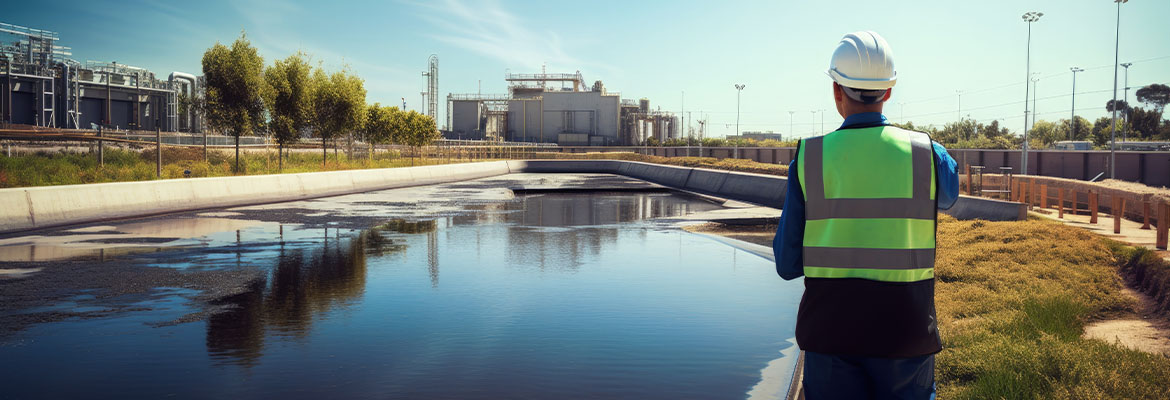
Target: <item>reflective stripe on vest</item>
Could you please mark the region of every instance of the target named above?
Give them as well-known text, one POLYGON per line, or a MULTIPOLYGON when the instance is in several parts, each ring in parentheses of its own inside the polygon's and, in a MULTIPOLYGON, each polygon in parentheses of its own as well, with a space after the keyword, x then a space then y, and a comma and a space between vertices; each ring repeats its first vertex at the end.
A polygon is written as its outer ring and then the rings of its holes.
POLYGON ((805 276, 812 278, 857 278, 890 282, 910 282, 933 279, 936 203, 934 197, 936 182, 931 142, 927 135, 886 126, 869 128, 841 130, 827 135, 803 140, 798 156, 798 172, 806 203, 806 223, 803 258, 805 276))

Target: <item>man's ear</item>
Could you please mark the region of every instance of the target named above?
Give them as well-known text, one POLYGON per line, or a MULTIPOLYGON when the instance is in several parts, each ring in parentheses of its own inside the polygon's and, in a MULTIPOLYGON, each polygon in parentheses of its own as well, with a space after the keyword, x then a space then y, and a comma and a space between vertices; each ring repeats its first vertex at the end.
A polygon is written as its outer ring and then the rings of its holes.
POLYGON ((839 103, 843 101, 843 97, 844 95, 843 91, 838 83, 834 82, 832 83, 833 87, 834 100, 839 103))

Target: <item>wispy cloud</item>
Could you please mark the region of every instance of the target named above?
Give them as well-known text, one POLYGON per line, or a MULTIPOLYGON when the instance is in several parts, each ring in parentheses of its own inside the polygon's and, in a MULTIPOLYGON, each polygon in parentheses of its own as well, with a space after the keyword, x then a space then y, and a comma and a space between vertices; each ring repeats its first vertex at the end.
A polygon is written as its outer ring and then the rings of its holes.
POLYGON ((559 35, 555 32, 530 29, 534 21, 525 21, 505 9, 495 0, 469 2, 458 0, 445 0, 434 2, 414 3, 426 12, 419 16, 434 25, 440 33, 432 35, 433 39, 500 61, 509 66, 530 67, 544 63, 548 63, 559 68, 571 68, 583 65, 582 60, 572 56, 566 51, 559 35))

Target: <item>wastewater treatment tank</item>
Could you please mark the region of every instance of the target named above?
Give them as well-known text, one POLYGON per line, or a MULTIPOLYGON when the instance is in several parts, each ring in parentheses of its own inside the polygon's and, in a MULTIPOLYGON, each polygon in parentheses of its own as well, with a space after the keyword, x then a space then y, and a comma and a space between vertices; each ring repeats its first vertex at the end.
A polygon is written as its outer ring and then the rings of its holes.
POLYGON ((467 182, 382 191, 296 202, 205 211, 85 225, 0 238, 0 270, 15 271, 0 278, 0 355, 1 397, 354 398, 780 398, 786 393, 796 358, 793 325, 803 285, 778 279, 773 262, 714 239, 680 230, 672 220, 722 208, 705 200, 669 192, 510 192, 507 184, 534 178, 520 174, 467 182))

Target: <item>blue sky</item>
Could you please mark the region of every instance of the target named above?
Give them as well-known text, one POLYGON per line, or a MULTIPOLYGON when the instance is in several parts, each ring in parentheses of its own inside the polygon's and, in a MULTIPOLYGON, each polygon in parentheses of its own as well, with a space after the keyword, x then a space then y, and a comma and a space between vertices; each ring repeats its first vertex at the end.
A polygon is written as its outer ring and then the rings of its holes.
MULTIPOLYGON (((57 31, 78 60, 111 61, 148 68, 163 76, 174 70, 199 73, 201 53, 217 41, 231 43, 243 29, 268 62, 302 49, 333 70, 346 63, 365 80, 369 101, 397 105, 404 96, 410 109, 419 108, 426 58, 433 53, 440 57, 440 94, 476 92, 480 81, 484 93, 505 93, 504 72, 539 72, 543 64, 551 72, 581 71, 587 81, 603 80, 608 91, 620 91, 625 98, 649 97, 653 106, 677 112, 685 106, 693 121, 708 115, 714 137, 735 132, 736 83, 743 83, 741 130, 771 130, 788 134, 791 110, 793 133, 803 137, 821 131, 821 109, 826 131, 841 123, 832 103, 829 78, 824 74, 831 52, 843 33, 872 29, 883 35, 894 49, 899 80, 885 113, 892 119, 939 125, 965 115, 985 123, 997 119, 1014 131, 1023 127, 1026 25, 1019 17, 1028 10, 1046 13, 1033 27, 1031 71, 1039 73, 1039 119, 1067 118, 1070 110, 1071 65, 1087 69, 1077 75, 1077 114, 1092 119, 1106 114, 1103 103, 1112 97, 1115 4, 1108 0, 864 1, 617 1, 571 2, 549 1, 321 1, 81 1, 23 2, 6 6, 0 22, 57 31)), ((1120 62, 1131 62, 1129 86, 1170 82, 1170 0, 1134 0, 1122 6, 1120 62)))

